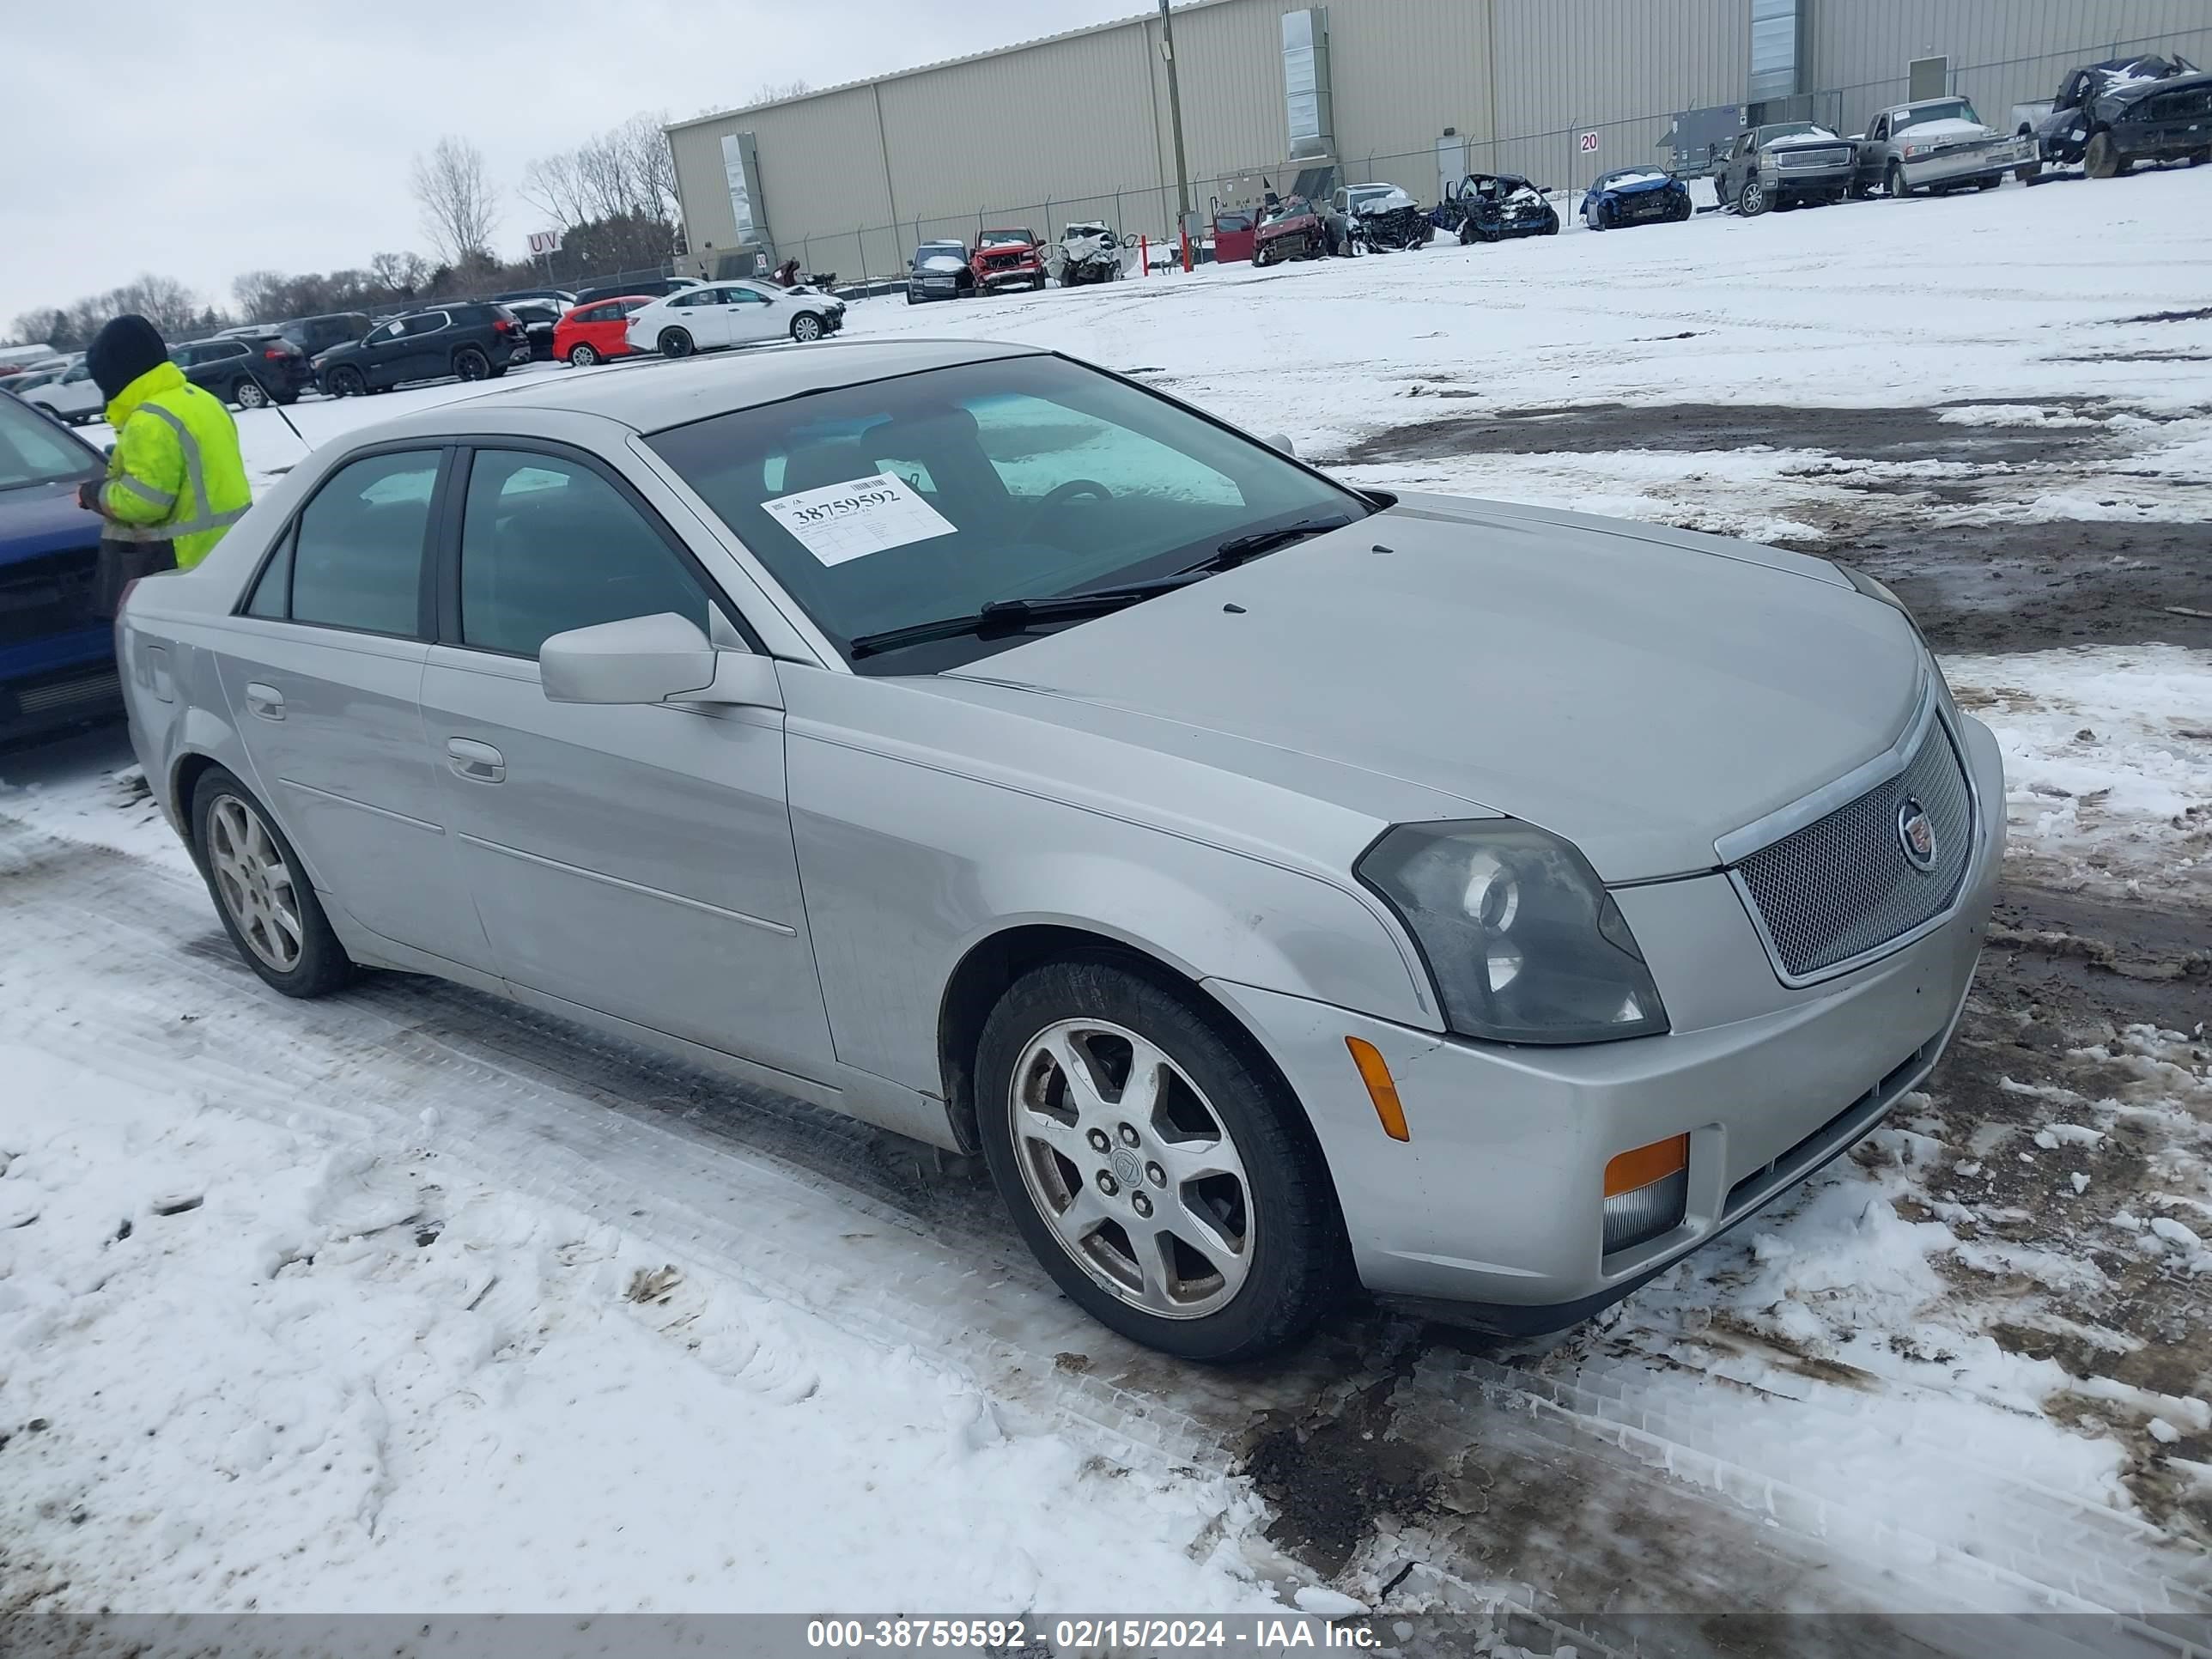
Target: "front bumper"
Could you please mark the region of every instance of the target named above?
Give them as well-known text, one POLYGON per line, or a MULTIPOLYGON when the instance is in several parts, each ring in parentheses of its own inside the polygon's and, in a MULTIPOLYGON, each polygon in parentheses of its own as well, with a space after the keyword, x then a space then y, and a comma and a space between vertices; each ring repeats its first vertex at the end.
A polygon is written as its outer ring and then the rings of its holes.
POLYGON ((1848 189, 1855 173, 1855 162, 1845 162, 1814 167, 1776 167, 1761 170, 1763 180, 1771 190, 1794 195, 1804 194, 1841 195, 1848 189))
POLYGON ((977 271, 977 281, 983 289, 993 289, 1012 285, 1032 286, 1043 276, 1042 265, 1032 264, 1020 267, 989 269, 977 271))
POLYGON ((1751 1214, 1863 1136, 1931 1070, 1958 1022, 1985 933, 2004 842, 2002 767, 1993 737, 1976 721, 1961 720, 1959 731, 1973 780, 1981 836, 1956 908, 1943 925, 1892 956, 1802 992, 1781 987, 1727 878, 1703 877, 1616 893, 1669 994, 1668 967, 1707 960, 1717 981, 1738 975, 1765 1011, 1643 1040, 1552 1049, 1471 1042, 1390 1024, 1311 1000, 1215 980, 1207 987, 1261 1037, 1307 1109, 1332 1173, 1361 1280, 1377 1293, 1458 1304, 1462 1316, 1510 1332, 1557 1328, 1593 1313, 1751 1214), (1608 1255, 1603 1250, 1603 1170, 1616 1155, 1685 1133, 1690 1138, 1686 1215, 1670 1232, 1608 1255), (1402 1143, 1386 1136, 1345 1047, 1347 1036, 1371 1042, 1389 1066, 1411 1133, 1402 1143), (1662 951, 1654 947, 1662 924, 1675 928, 1662 951))
POLYGON ((1988 145, 1916 160, 1899 158, 1907 185, 1914 188, 1997 176, 2039 158, 2038 148, 2033 138, 2013 138, 1988 145))

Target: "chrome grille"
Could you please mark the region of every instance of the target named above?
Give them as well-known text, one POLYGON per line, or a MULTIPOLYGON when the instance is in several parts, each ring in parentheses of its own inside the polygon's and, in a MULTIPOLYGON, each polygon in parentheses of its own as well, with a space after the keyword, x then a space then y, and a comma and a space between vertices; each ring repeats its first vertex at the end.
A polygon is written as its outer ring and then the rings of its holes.
POLYGON ((1808 146, 1792 146, 1777 151, 1778 164, 1781 168, 1825 167, 1844 164, 1852 160, 1852 152, 1849 148, 1838 146, 1815 147, 1808 146))
POLYGON ((1901 771, 1821 818, 1740 860, 1733 872, 1755 911, 1784 976, 1801 981, 1863 957, 1944 914, 1955 902, 1972 855, 1974 828, 1972 799, 1963 769, 1943 722, 1931 719, 1914 754, 1901 771), (1900 826, 1907 798, 1918 801, 1933 827, 1934 866, 1923 873, 1907 859, 1900 826))

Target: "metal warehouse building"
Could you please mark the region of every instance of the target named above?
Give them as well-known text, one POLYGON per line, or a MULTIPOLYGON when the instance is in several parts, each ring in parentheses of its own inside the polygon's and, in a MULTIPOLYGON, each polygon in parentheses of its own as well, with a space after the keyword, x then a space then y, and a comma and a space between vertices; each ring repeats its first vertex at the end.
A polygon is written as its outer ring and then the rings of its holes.
MULTIPOLYGON (((2014 104, 2048 97, 2069 66, 2139 50, 2212 58, 2212 7, 2204 0, 1340 0, 1304 9, 1278 0, 1195 0, 1175 7, 1170 23, 1192 209, 1201 214, 1263 176, 1285 186, 1303 166, 1334 164, 1343 182, 1388 179, 1431 203, 1465 171, 1516 173, 1553 187, 1577 187, 1610 167, 1664 159, 1674 114, 1734 105, 1749 119, 1814 118, 1856 132, 1874 109, 1910 97, 1966 94, 1990 125, 2007 125, 2014 104)), ((1024 225, 1051 239, 1067 221, 1097 219, 1159 238, 1176 222, 1176 155, 1161 18, 1156 13, 670 126, 694 275, 750 274, 760 250, 850 279, 896 274, 919 240, 974 236, 986 224, 1024 225)))

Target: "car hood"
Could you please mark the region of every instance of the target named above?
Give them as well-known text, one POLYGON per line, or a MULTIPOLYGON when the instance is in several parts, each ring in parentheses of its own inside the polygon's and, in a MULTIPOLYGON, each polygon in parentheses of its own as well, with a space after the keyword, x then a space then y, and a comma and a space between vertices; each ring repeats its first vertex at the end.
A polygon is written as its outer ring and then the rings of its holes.
POLYGON ((1958 118, 1949 118, 1916 124, 1896 134, 1893 141, 1899 144, 1954 142, 1964 139, 1994 138, 1998 135, 1988 126, 1958 118))
POLYGON ((1722 539, 1538 509, 1439 497, 1407 497, 1394 509, 1156 599, 1019 646, 957 672, 962 677, 1198 728, 1398 781, 1540 825, 1574 842, 1608 882, 1634 881, 1716 867, 1715 840, 1807 795, 1891 746, 1924 689, 1925 654, 1903 614, 1862 594, 1826 562, 1722 539))
MULTIPOLYGON (((100 538, 100 518, 76 505, 76 480, 0 490, 0 566, 74 548, 96 545, 100 538)), ((97 465, 88 462, 84 477, 96 476, 97 465)))
POLYGON ((1668 191, 1675 182, 1665 174, 1654 174, 1648 177, 1617 180, 1600 186, 1595 193, 1622 195, 1649 193, 1668 191))

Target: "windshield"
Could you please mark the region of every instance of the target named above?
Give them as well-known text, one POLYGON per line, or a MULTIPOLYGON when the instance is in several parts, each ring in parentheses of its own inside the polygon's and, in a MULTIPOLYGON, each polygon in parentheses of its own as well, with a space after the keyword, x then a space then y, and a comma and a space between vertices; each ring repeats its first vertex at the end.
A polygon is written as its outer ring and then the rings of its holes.
POLYGON ((1025 230, 992 230, 984 232, 979 240, 979 246, 988 247, 1004 246, 1027 246, 1033 240, 1025 230))
POLYGON ((1304 216, 1311 210, 1303 199, 1294 198, 1266 209, 1261 221, 1261 224, 1272 224, 1291 218, 1304 216))
POLYGON ((1811 123, 1794 122, 1763 125, 1754 130, 1756 140, 1761 144, 1770 143, 1778 139, 1801 136, 1831 137, 1836 136, 1811 123))
POLYGON ((1931 102, 1901 112, 1893 124, 1893 131, 1901 132, 1910 128, 1940 120, 1961 120, 1980 125, 1978 118, 1970 100, 1961 97, 1931 102))
MULTIPOLYGON (((99 456, 49 420, 7 396, 0 396, 0 490, 81 478, 97 471, 99 456)), ((9 376, 0 386, 17 378, 9 376)))
MULTIPOLYGON (((1056 356, 1032 356, 935 369, 730 413, 653 435, 647 441, 743 540, 842 651, 857 637, 975 612, 991 601, 1048 597, 1168 574, 1207 557, 1224 538, 1328 513, 1358 519, 1372 510, 1364 501, 1261 446, 1139 388, 1056 356)), ((1019 642, 968 637, 896 649, 860 659, 863 672, 933 672, 1019 642)))

